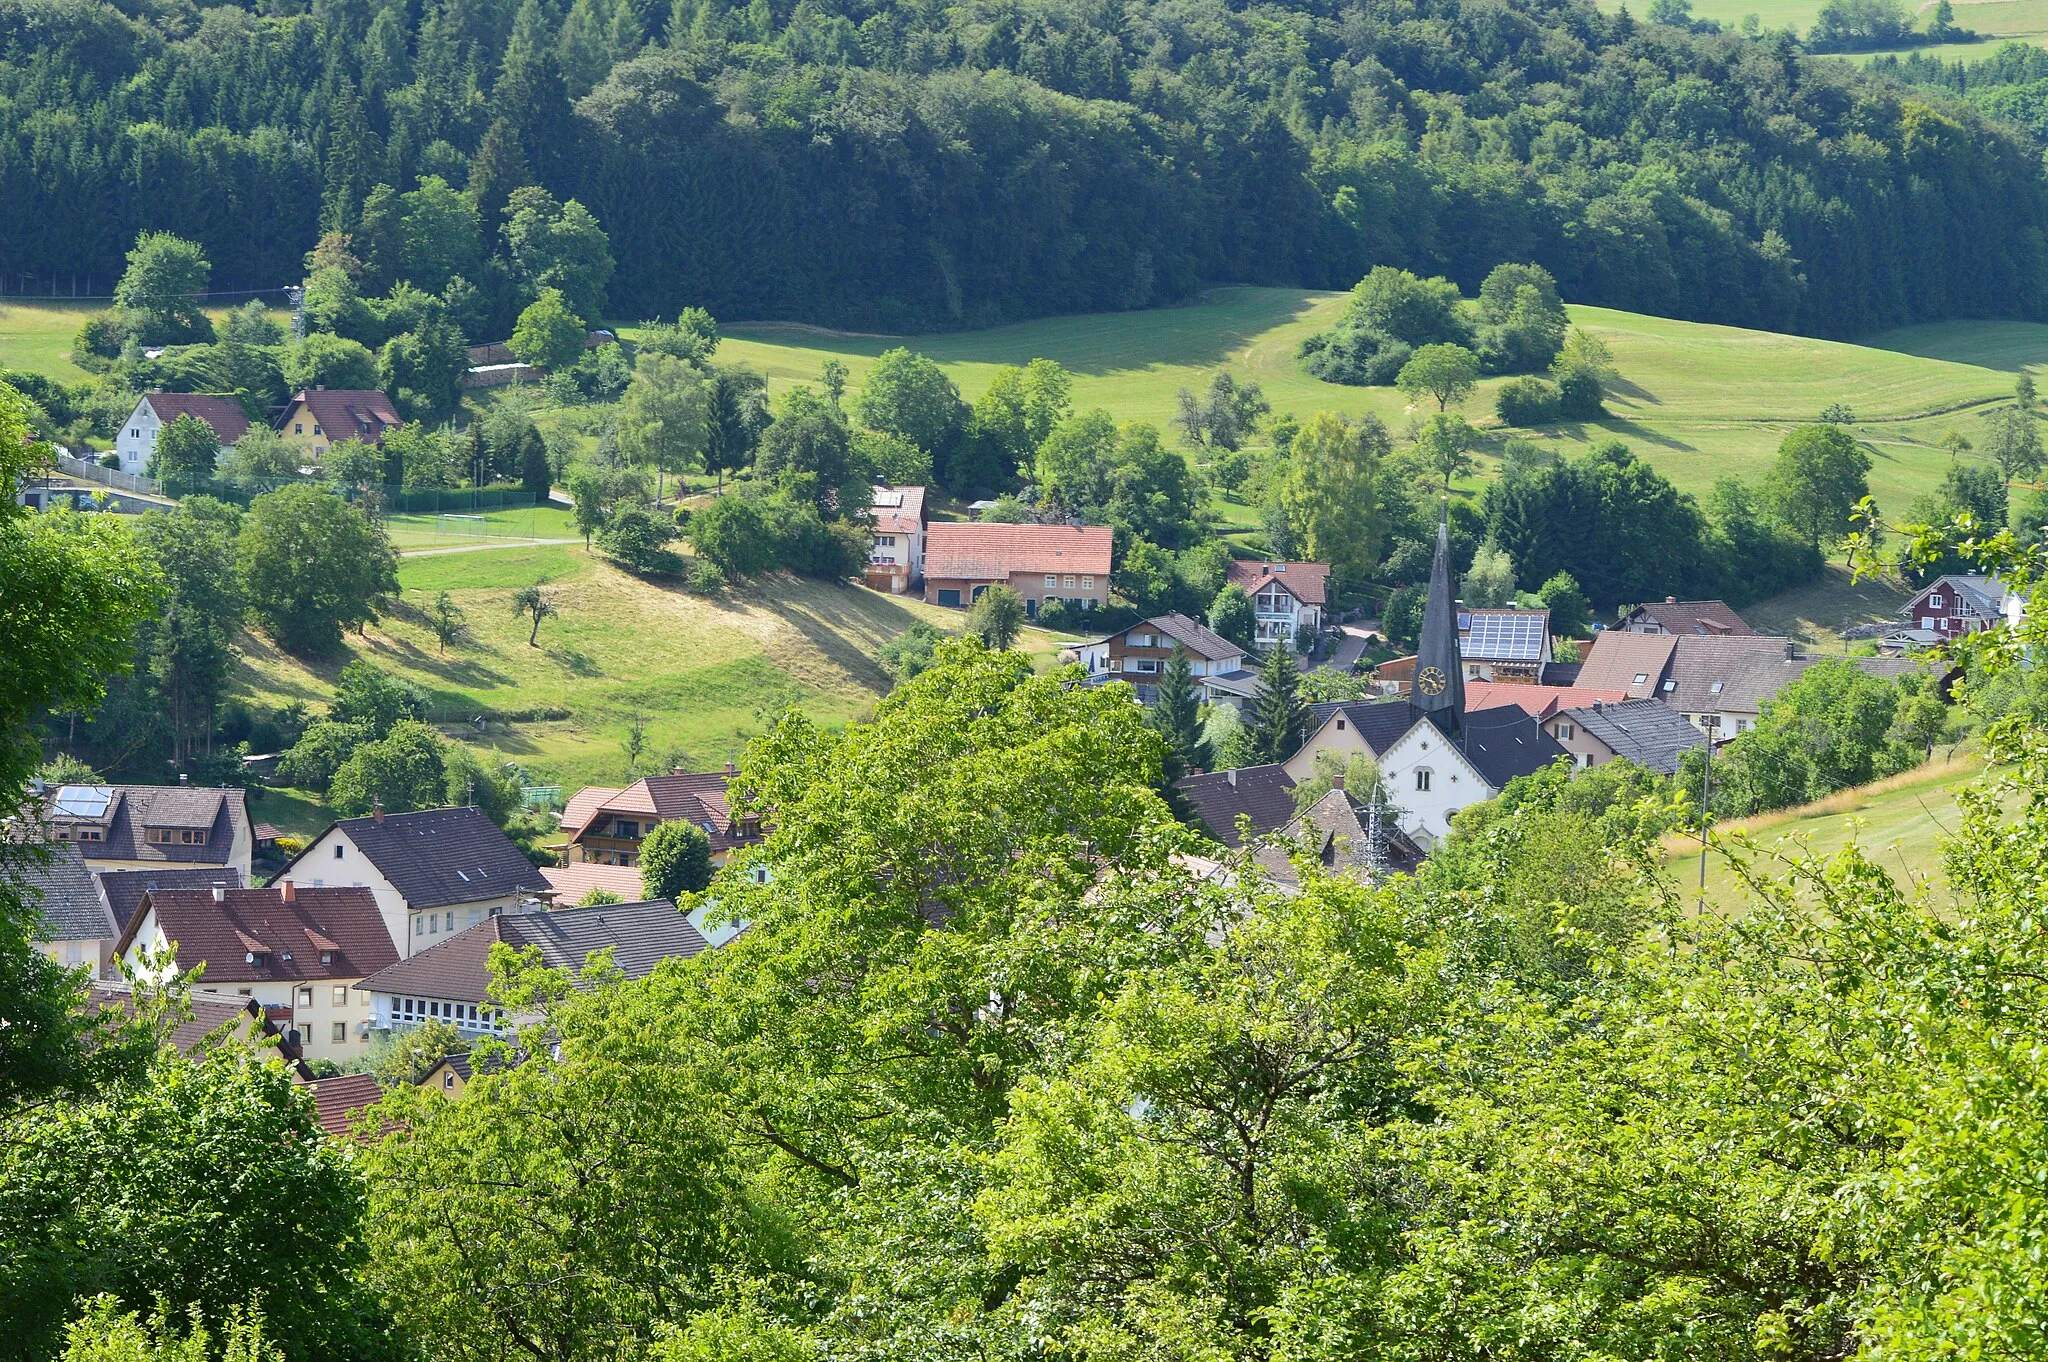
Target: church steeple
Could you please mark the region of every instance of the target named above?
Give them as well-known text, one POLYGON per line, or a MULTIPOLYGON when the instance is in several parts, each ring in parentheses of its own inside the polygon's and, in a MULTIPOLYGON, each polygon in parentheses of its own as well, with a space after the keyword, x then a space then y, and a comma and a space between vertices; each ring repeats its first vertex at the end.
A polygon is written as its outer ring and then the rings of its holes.
POLYGON ((1426 714, 1446 711, 1452 733, 1460 729, 1465 706, 1462 665, 1446 513, 1440 524, 1419 641, 1411 700, 1417 710, 1426 714))

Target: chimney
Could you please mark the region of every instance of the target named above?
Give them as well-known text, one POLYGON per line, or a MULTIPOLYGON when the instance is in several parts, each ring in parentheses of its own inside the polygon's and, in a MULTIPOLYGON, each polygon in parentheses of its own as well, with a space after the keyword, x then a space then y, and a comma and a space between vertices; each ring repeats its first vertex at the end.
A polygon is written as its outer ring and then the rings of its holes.
POLYGON ((736 775, 736 763, 729 759, 725 764, 725 771, 728 776, 736 775))
POLYGON ((283 903, 292 904, 296 902, 296 887, 294 882, 285 881, 279 886, 283 903))
POLYGON ((212 886, 212 898, 215 903, 225 903, 226 887, 225 882, 215 882, 212 886))
POLYGON ((315 385, 314 391, 318 392, 325 391, 325 384, 315 385))
POLYGON ((1229 785, 1234 788, 1237 784, 1237 769, 1232 767, 1226 774, 1229 785))
POLYGON ((1677 597, 1668 594, 1665 600, 1665 604, 1677 604, 1677 597))
POLYGON ((374 823, 381 824, 384 816, 381 804, 381 798, 373 799, 373 810, 372 815, 374 823))
POLYGON ((189 783, 189 778, 186 773, 180 772, 178 778, 178 785, 185 788, 189 783))

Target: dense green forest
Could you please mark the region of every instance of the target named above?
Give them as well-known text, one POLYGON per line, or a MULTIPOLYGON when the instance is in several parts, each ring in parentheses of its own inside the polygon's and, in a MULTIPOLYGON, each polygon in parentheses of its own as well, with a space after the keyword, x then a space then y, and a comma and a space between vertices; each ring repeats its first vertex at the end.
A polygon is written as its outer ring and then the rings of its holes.
POLYGON ((1750 37, 1605 15, 1583 0, 1388 0, 1229 5, 1207 0, 987 0, 947 7, 880 0, 573 0, 311 0, 199 9, 189 0, 3 0, 0 10, 0 270, 17 289, 111 280, 138 230, 169 229, 203 243, 219 291, 293 283, 322 230, 354 231, 376 185, 407 193, 424 175, 473 191, 494 233, 511 190, 533 182, 596 213, 618 259, 607 304, 629 318, 703 305, 728 318, 780 316, 871 327, 975 325, 1029 314, 1166 304, 1211 279, 1344 287, 1380 263, 1447 275, 1469 292, 1504 259, 1544 264, 1568 299, 1682 317, 1840 336, 1937 316, 2048 316, 2043 169, 2025 138, 1934 86, 1920 92, 1806 55, 1787 33, 1750 37))

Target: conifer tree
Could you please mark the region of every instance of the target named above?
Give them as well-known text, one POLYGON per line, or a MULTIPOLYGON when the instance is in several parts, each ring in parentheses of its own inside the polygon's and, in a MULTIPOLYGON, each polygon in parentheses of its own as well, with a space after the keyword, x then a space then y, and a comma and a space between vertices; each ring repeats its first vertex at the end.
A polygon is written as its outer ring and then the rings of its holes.
POLYGON ((1189 773, 1208 770, 1213 764, 1213 755, 1204 733, 1191 667, 1185 649, 1176 646, 1162 674, 1151 716, 1152 725, 1167 743, 1168 781, 1189 773))
POLYGON ((1286 760, 1300 747, 1306 736, 1308 708, 1300 693, 1300 675, 1291 650, 1283 644, 1275 644, 1260 670, 1261 690, 1254 704, 1250 737, 1253 748, 1261 761, 1277 763, 1286 760))

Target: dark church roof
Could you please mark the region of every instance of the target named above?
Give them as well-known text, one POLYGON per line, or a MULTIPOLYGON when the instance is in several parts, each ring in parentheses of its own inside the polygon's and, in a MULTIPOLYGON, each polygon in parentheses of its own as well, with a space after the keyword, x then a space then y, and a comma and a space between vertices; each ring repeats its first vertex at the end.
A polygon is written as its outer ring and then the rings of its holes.
POLYGON ((1519 707, 1505 706, 1464 714, 1462 729, 1454 728, 1442 712, 1429 716, 1495 791, 1501 790, 1515 777, 1538 772, 1560 758, 1569 760, 1569 753, 1533 717, 1519 707))
POLYGON ((1443 716, 1448 731, 1455 731, 1465 710, 1463 663, 1455 604, 1455 594, 1446 517, 1440 524, 1420 634, 1410 699, 1415 709, 1430 716, 1443 716))

